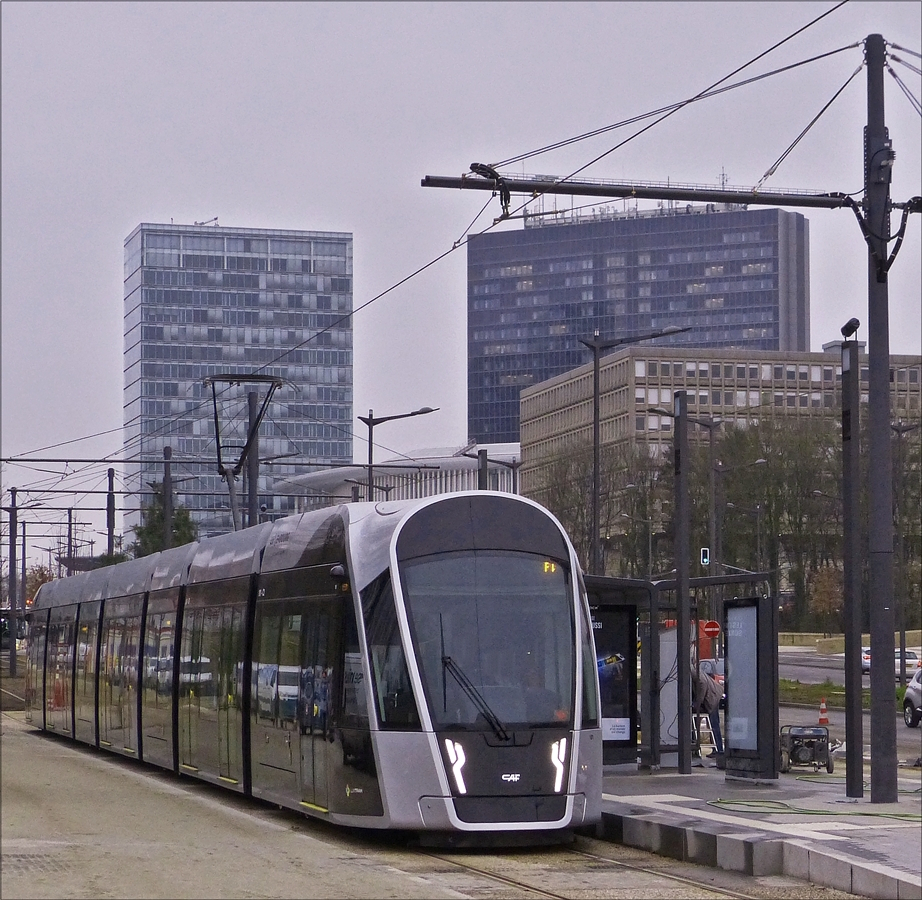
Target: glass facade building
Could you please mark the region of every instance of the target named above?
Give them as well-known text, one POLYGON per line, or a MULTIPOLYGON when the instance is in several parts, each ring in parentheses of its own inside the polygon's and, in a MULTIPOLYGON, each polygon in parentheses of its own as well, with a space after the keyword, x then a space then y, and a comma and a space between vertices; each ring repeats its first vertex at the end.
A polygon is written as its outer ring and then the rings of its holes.
POLYGON ((468 244, 468 438, 490 443, 518 441, 520 391, 584 364, 592 355, 579 338, 630 336, 674 326, 691 330, 655 340, 656 346, 789 351, 809 350, 809 222, 800 214, 777 209, 718 205, 684 206, 657 210, 529 217, 523 229, 472 234, 468 244))
MULTIPOLYGON (((250 375, 280 379, 259 428, 259 504, 268 518, 297 510, 297 498, 278 493, 278 483, 288 475, 303 471, 303 463, 351 463, 353 403, 352 308, 353 241, 351 233, 234 228, 207 225, 139 224, 124 242, 124 446, 126 489, 134 492, 125 509, 126 530, 140 523, 140 509, 152 499, 151 483, 164 480, 163 449, 171 447, 175 501, 189 509, 203 536, 234 529, 227 482, 218 473, 216 427, 221 437, 222 463, 230 469, 238 462, 248 434, 248 393, 256 393, 260 407, 270 385, 245 380, 250 375)), ((239 508, 247 509, 245 474, 237 487, 239 508)))

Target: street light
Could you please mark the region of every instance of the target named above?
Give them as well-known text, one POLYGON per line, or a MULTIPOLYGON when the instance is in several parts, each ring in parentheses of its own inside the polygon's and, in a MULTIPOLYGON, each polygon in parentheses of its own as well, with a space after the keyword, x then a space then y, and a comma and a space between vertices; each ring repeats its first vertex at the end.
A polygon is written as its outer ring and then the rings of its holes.
POLYGON ((368 453, 367 476, 367 500, 373 500, 374 489, 373 476, 373 430, 375 425, 394 420, 432 413, 440 408, 422 407, 416 410, 406 413, 387 416, 375 417, 371 408, 367 416, 358 416, 368 427, 368 453))
POLYGON ((601 556, 600 523, 600 396, 599 378, 600 356, 602 351, 664 336, 689 331, 690 327, 669 326, 661 330, 631 337, 606 339, 600 339, 597 331, 592 339, 579 339, 581 343, 593 352, 593 478, 592 501, 591 566, 592 574, 604 575, 601 556))
POLYGON ((688 664, 691 645, 690 623, 691 617, 689 590, 689 547, 690 519, 688 489, 688 424, 687 391, 677 389, 673 394, 673 411, 659 409, 649 410, 672 417, 675 422, 673 434, 674 512, 677 628, 676 626, 678 726, 678 761, 680 774, 689 774, 691 770, 691 675, 688 664))
MULTIPOLYGON (((715 442, 715 429, 723 423, 723 419, 712 417, 689 417, 687 422, 708 429, 709 459, 709 494, 710 498, 709 513, 709 538, 710 552, 708 566, 708 574, 712 576, 718 574, 715 567, 719 564, 721 554, 718 540, 717 517, 717 492, 715 442)), ((660 407, 654 407, 646 411, 671 416, 671 412, 660 407)), ((717 615, 717 605, 712 602, 709 608, 709 613, 712 618, 717 615)))

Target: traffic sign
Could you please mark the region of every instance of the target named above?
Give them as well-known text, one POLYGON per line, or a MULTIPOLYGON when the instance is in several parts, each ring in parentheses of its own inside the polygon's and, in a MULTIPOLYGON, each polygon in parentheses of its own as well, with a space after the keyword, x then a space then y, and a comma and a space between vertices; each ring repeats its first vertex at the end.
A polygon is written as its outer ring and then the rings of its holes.
POLYGON ((720 624, 716 621, 710 620, 703 623, 702 630, 706 637, 713 638, 717 637, 720 633, 721 629, 720 624))

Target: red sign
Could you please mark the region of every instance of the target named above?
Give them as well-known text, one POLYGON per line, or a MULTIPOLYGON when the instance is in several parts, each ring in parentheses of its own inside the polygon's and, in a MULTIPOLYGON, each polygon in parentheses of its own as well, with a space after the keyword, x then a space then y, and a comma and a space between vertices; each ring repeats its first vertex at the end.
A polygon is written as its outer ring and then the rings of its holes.
POLYGON ((711 620, 704 622, 702 630, 705 635, 710 638, 714 638, 718 636, 721 630, 720 625, 717 621, 711 620))

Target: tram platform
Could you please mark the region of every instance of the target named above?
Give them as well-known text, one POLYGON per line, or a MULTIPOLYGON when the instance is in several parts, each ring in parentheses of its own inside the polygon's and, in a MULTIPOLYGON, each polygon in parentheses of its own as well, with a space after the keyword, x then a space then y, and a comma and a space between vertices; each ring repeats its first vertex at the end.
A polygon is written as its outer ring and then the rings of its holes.
POLYGON ((836 773, 814 772, 812 767, 792 769, 775 780, 756 782, 727 776, 710 758, 695 756, 691 774, 679 774, 676 769, 642 770, 635 765, 605 766, 603 781, 603 820, 597 832, 600 837, 670 857, 755 876, 786 875, 865 897, 886 900, 920 900, 922 896, 922 768, 902 766, 898 769, 898 791, 896 803, 871 803, 869 764, 865 758, 864 797, 852 798, 846 796, 844 753, 836 752, 836 773))

